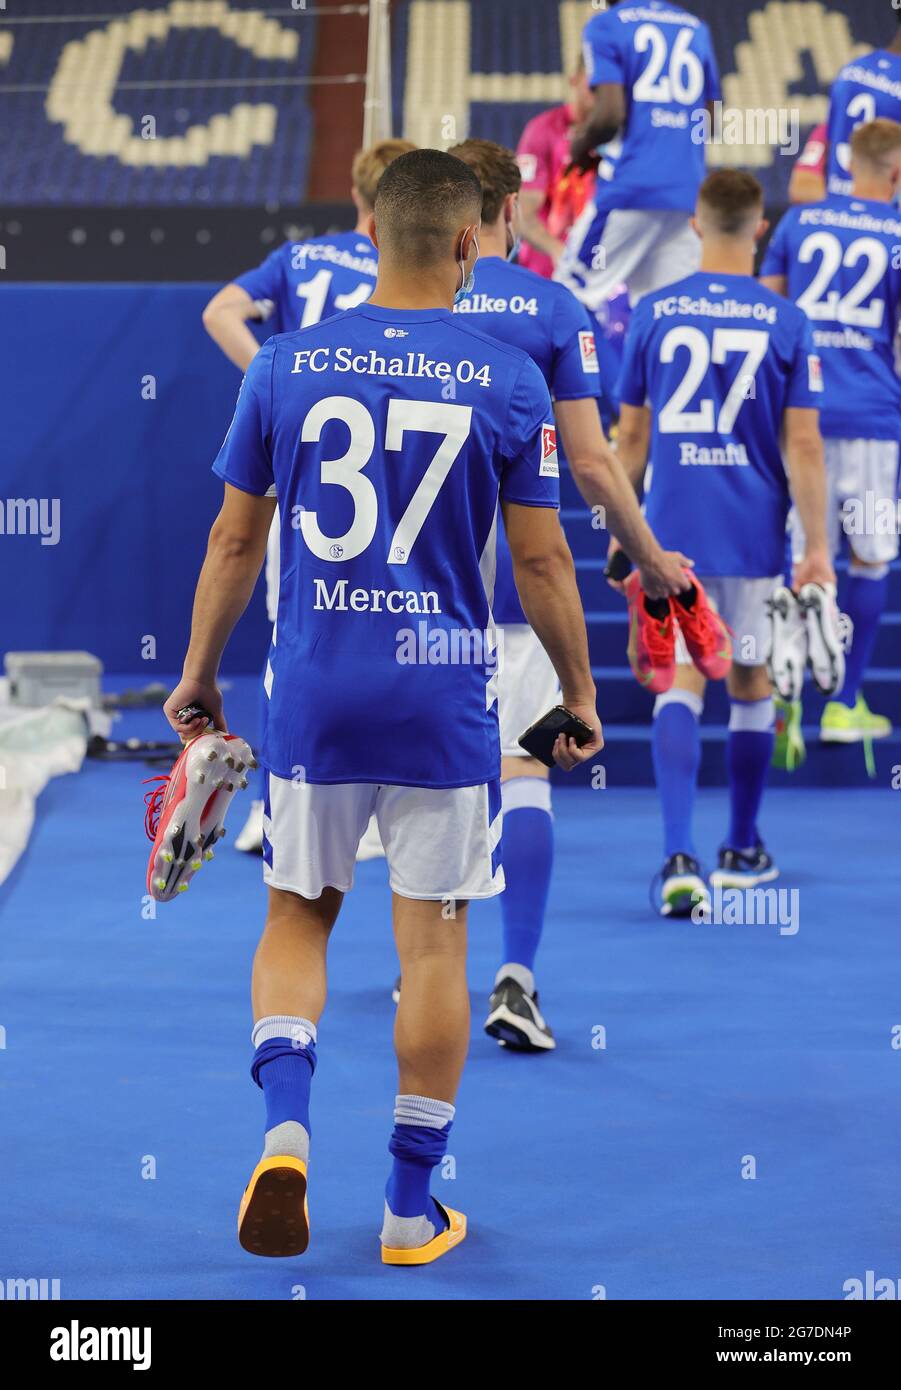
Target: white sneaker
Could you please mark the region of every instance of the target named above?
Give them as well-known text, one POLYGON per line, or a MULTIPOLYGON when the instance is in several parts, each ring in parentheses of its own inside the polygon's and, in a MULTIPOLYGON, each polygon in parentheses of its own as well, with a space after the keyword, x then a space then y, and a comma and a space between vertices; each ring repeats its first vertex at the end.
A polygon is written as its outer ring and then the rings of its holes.
POLYGON ((803 613, 807 632, 809 663, 815 684, 823 695, 830 696, 843 687, 845 676, 845 658, 842 625, 834 591, 818 584, 810 583, 803 586, 798 597, 798 603, 803 613))
POLYGON ((784 584, 775 590, 768 603, 772 626, 772 640, 768 667, 770 678, 780 698, 788 704, 800 700, 808 657, 809 636, 803 608, 793 592, 784 584))
POLYGON ((356 862, 362 862, 386 856, 379 832, 376 817, 373 815, 359 844, 356 855, 356 862))
POLYGON ((263 850, 263 822, 264 804, 263 800, 254 800, 251 804, 249 815, 234 843, 237 850, 247 853, 261 854, 263 850))

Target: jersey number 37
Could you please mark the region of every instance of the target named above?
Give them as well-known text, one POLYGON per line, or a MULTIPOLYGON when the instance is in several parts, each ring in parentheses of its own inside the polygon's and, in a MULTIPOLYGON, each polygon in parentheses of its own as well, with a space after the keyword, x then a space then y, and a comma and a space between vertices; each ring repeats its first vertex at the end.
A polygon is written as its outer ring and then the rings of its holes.
MULTIPOLYGON (((327 536, 320 527, 316 511, 304 509, 300 510, 300 529, 306 545, 320 560, 347 561, 359 556, 371 544, 377 527, 379 498, 371 479, 363 472, 376 449, 375 423, 367 408, 356 399, 345 396, 329 396, 318 401, 305 416, 300 437, 304 443, 319 443, 324 426, 331 421, 342 421, 351 432, 347 451, 338 459, 321 461, 321 484, 343 487, 353 499, 354 512, 350 527, 340 536, 327 536)), ((442 439, 391 536, 386 557, 387 564, 406 564, 412 549, 450 471, 471 431, 472 406, 392 398, 388 406, 384 450, 401 451, 406 432, 440 433, 442 439)))

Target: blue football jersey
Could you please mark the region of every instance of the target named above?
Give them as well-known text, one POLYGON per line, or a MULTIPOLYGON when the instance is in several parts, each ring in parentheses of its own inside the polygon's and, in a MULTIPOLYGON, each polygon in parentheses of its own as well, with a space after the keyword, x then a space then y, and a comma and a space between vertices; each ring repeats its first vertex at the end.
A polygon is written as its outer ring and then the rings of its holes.
MULTIPOLYGON (((483 257, 476 264, 474 291, 455 306, 454 313, 463 321, 496 338, 524 349, 537 365, 554 400, 569 400, 600 396, 600 377, 595 336, 587 311, 567 288, 498 257, 483 257)), ((513 580, 512 559, 499 515, 494 614, 498 623, 523 623, 527 622, 513 580)), ((559 459, 563 460, 563 450, 558 446, 559 459)))
POLYGON ((498 497, 523 505, 558 507, 559 481, 550 398, 540 371, 523 351, 491 339, 442 309, 407 311, 364 305, 313 327, 267 340, 247 371, 230 428, 213 468, 225 481, 254 494, 277 496, 280 510, 281 572, 278 614, 265 685, 269 696, 262 745, 262 761, 274 774, 317 782, 362 782, 437 787, 479 784, 499 777, 500 753, 495 694, 496 661, 491 609, 498 497))
POLYGON ((591 88, 606 83, 619 83, 625 88, 626 116, 620 152, 612 179, 598 188, 598 201, 608 208, 694 209, 698 189, 705 173, 704 133, 698 117, 707 102, 720 99, 719 77, 709 29, 704 22, 667 0, 647 0, 639 5, 621 4, 593 16, 586 24, 583 36, 586 71, 591 88))
POLYGON ((764 258, 760 274, 786 276, 788 296, 809 316, 815 349, 822 359, 824 391, 820 409, 822 434, 837 438, 897 439, 901 434, 901 381, 896 373, 895 342, 901 308, 901 268, 896 263, 896 251, 901 239, 901 216, 893 205, 834 194, 823 201, 790 209, 779 223, 764 258))
POLYGON ((647 518, 664 548, 681 550, 692 558, 699 576, 773 577, 782 571, 789 492, 779 441, 786 407, 818 407, 823 382, 807 319, 798 306, 768 290, 751 277, 698 272, 642 298, 633 315, 626 341, 620 386, 622 402, 635 406, 649 405, 652 411, 651 478, 647 499, 647 518))
POLYGON ((850 137, 855 128, 880 116, 901 122, 901 55, 884 50, 877 50, 851 61, 840 70, 831 90, 827 129, 828 143, 827 188, 830 193, 851 193, 850 157, 850 137))
POLYGON ((235 281, 256 300, 270 299, 275 306, 273 316, 266 322, 274 334, 307 327, 368 300, 375 285, 377 274, 377 250, 367 236, 353 230, 297 243, 287 242, 270 254, 260 266, 236 277, 235 281))

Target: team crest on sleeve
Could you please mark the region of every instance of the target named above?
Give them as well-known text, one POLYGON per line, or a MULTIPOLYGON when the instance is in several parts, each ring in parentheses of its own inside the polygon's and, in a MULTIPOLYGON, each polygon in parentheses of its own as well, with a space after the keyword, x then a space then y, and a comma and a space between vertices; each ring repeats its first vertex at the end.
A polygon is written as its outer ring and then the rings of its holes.
POLYGON ((590 331, 579 331, 578 336, 583 371, 587 373, 599 373, 599 367, 596 342, 594 333, 590 331))
POLYGON ((523 183, 529 184, 535 179, 537 172, 537 157, 531 153, 522 153, 516 156, 516 161, 518 165, 523 183))
POLYGON ((539 476, 559 477, 559 466, 557 449, 556 430, 555 425, 545 424, 542 429, 541 461, 539 471, 539 476))
POLYGON ((815 354, 808 354, 808 367, 809 389, 812 392, 821 392, 823 389, 823 381, 821 360, 819 356, 815 354))

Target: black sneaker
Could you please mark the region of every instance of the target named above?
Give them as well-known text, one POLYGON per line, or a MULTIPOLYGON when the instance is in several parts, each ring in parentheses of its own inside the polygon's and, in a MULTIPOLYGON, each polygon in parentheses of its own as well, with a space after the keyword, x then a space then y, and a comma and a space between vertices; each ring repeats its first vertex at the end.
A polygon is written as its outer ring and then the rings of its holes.
POLYGON ((662 870, 660 915, 682 918, 691 916, 696 907, 702 905, 704 909, 709 909, 710 894, 706 883, 702 876, 698 861, 692 856, 679 852, 667 859, 662 870))
POLYGON ((490 997, 490 1011, 484 1026, 486 1033, 513 1050, 526 1051, 546 1051, 556 1048, 555 1038, 539 1010, 537 992, 529 995, 518 982, 506 976, 496 986, 490 997))
POLYGON ((401 982, 401 976, 399 975, 394 984, 392 990, 392 999, 396 1006, 400 1003, 401 982))
POLYGON ((718 855, 718 868, 711 873, 710 880, 712 886, 722 888, 750 888, 776 879, 779 875, 779 868, 759 841, 753 850, 743 851, 727 847, 721 848, 718 855))

